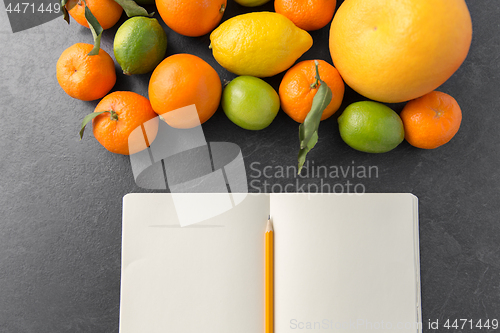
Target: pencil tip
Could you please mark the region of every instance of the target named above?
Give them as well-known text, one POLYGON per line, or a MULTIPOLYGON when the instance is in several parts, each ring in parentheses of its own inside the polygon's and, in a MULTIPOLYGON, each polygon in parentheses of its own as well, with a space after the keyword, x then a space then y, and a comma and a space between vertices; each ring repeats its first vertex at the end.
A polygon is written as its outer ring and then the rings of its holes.
POLYGON ((266 232, 273 231, 273 226, 272 222, 270 218, 270 215, 269 218, 267 222, 266 232))

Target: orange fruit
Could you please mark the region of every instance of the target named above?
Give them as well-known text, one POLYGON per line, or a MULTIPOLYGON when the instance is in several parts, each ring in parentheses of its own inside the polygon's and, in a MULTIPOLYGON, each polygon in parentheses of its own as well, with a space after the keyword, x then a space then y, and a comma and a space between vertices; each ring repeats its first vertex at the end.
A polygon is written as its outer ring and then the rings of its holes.
POLYGON ((450 141, 458 131, 462 120, 462 112, 456 100, 451 96, 445 93, 437 91, 434 91, 421 97, 408 102, 400 114, 402 120, 404 125, 405 135, 405 139, 412 145, 419 148, 429 149, 433 149, 443 145, 450 141))
POLYGON ((150 100, 153 108, 156 113, 163 116, 165 120, 170 126, 178 128, 192 128, 207 121, 215 112, 218 108, 221 99, 222 87, 219 76, 215 70, 207 63, 199 57, 189 54, 175 54, 163 60, 156 68, 153 72, 150 79, 148 91, 150 100), (193 119, 186 107, 195 104, 198 116, 193 119), (168 112, 177 111, 169 115, 168 112))
MULTIPOLYGON (((286 114, 299 123, 303 123, 308 113, 311 109, 314 97, 319 89, 313 87, 316 81, 316 75, 315 60, 307 60, 299 63, 289 69, 283 78, 279 88, 279 94, 282 108, 286 114)), ((316 60, 319 64, 318 68, 320 77, 328 86, 332 92, 332 99, 330 103, 323 112, 321 120, 325 120, 334 114, 339 108, 342 102, 345 88, 343 80, 335 67, 322 60, 316 60)))
POLYGON ((311 31, 320 29, 327 25, 333 18, 336 6, 336 0, 275 0, 275 11, 287 17, 298 27, 304 30, 311 31))
POLYGON ((86 101, 96 100, 106 95, 113 87, 116 81, 116 74, 113 59, 101 48, 98 55, 90 56, 87 54, 93 49, 93 45, 84 43, 78 43, 64 50, 57 62, 57 78, 58 82, 64 91, 69 95, 74 98, 86 101))
POLYGON ((119 154, 128 155, 136 153, 145 149, 151 144, 156 137, 158 130, 159 119, 156 113, 154 112, 148 99, 134 92, 122 91, 118 91, 105 96, 96 107, 94 112, 111 111, 101 114, 93 119, 93 133, 95 137, 108 151, 119 154))
POLYGON ((116 24, 120 18, 123 10, 121 6, 113 0, 84 0, 70 0, 65 4, 71 17, 81 25, 90 28, 85 17, 85 2, 90 10, 104 30, 110 28, 116 24))
POLYGON ((446 81, 456 71, 466 58, 471 44, 472 28, 470 13, 464 0, 408 0, 404 1, 384 0, 371 1, 361 0, 349 0, 342 3, 333 19, 330 32, 330 50, 333 62, 347 84, 359 93, 373 100, 391 103, 402 102, 417 98, 434 90, 446 81))
POLYGON ((156 6, 160 15, 165 23, 173 30, 179 34, 192 37, 196 37, 204 35, 212 31, 218 24, 221 20, 225 11, 227 4, 227 0, 156 0, 156 6))

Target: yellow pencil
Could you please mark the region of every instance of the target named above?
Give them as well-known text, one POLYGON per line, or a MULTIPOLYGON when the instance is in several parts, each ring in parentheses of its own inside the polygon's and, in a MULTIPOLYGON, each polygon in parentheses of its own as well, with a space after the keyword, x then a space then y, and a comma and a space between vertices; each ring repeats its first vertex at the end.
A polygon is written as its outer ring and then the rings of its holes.
POLYGON ((265 236, 265 333, 274 333, 274 234, 272 222, 269 217, 267 225, 265 236))

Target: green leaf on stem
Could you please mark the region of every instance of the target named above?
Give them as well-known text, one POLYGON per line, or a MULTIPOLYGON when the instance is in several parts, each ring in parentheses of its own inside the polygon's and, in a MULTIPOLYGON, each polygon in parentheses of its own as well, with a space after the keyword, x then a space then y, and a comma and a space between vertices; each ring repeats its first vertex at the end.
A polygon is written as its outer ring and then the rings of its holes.
POLYGON ((94 46, 92 50, 87 54, 90 56, 97 55, 99 54, 100 46, 100 42, 103 30, 103 29, 99 23, 86 4, 85 0, 84 0, 85 4, 85 17, 88 23, 92 33, 94 40, 94 46))
POLYGON ((307 153, 314 147, 318 140, 318 130, 321 119, 322 113, 330 103, 332 99, 332 94, 331 90, 325 82, 321 80, 319 73, 318 64, 315 60, 316 70, 316 81, 311 87, 318 90, 314 97, 311 109, 308 113, 303 123, 299 127, 299 132, 300 148, 298 156, 298 173, 299 175, 305 162, 307 153))
POLYGON ((65 6, 68 0, 61 0, 61 2, 60 7, 63 13, 63 17, 65 21, 69 24, 70 24, 70 17, 67 9, 66 6, 65 6))
POLYGON ((117 3, 123 8, 126 14, 130 19, 130 17, 139 16, 146 16, 151 17, 155 14, 153 13, 149 14, 146 9, 138 5, 135 1, 131 0, 113 0, 117 3))
POLYGON ((313 133, 313 135, 307 144, 306 147, 300 149, 298 156, 298 174, 300 174, 300 172, 305 162, 307 153, 314 147, 318 140, 318 135, 317 131, 313 133))
POLYGON ((84 117, 79 134, 80 136, 80 140, 82 140, 84 133, 85 128, 88 123, 98 116, 102 114, 107 112, 110 113, 114 111, 103 111, 101 112, 95 112, 91 113, 84 117))

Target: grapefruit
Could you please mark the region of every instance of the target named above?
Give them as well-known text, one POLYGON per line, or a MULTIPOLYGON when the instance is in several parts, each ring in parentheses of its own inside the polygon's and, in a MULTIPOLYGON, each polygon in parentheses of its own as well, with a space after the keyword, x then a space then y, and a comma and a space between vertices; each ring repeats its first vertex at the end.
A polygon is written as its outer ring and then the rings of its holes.
POLYGON ((466 58, 471 44, 472 28, 470 13, 464 0, 407 0, 403 1, 385 0, 345 0, 339 8, 332 22, 330 33, 330 50, 334 65, 348 85, 362 95, 374 100, 391 103, 402 102, 417 98, 434 90, 446 81, 460 66, 466 58))

